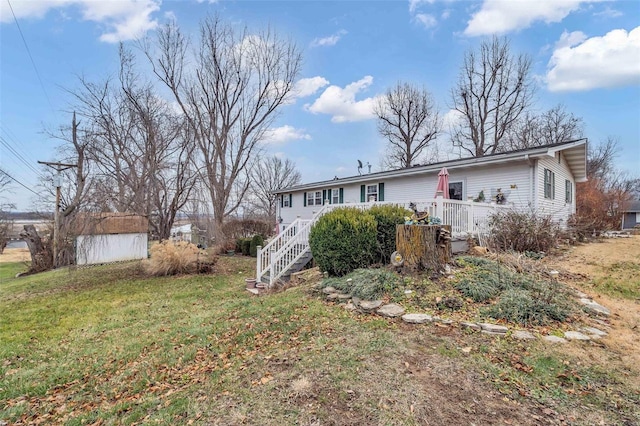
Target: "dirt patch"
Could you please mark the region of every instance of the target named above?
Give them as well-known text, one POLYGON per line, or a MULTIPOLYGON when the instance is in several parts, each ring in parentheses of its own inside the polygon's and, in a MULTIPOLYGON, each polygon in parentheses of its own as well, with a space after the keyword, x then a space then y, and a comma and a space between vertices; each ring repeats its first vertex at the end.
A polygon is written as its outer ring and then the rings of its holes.
MULTIPOLYGON (((594 283, 601 279, 610 278, 617 280, 625 280, 625 276, 621 274, 616 265, 640 265, 640 236, 633 236, 629 238, 615 238, 602 240, 598 242, 577 246, 572 248, 559 258, 552 258, 545 261, 551 266, 568 271, 575 276, 571 286, 586 293, 597 302, 610 309, 612 314, 608 320, 612 326, 609 335, 599 341, 606 349, 619 357, 619 361, 628 369, 636 373, 636 377, 640 377, 640 352, 637 348, 640 337, 640 301, 619 298, 600 293, 594 283)), ((604 363, 611 362, 610 356, 597 350, 591 353, 583 355, 604 363)), ((594 322, 594 327, 602 327, 594 322)))
POLYGON ((30 254, 28 248, 6 248, 2 254, 0 254, 0 263, 26 262, 31 260, 30 254))

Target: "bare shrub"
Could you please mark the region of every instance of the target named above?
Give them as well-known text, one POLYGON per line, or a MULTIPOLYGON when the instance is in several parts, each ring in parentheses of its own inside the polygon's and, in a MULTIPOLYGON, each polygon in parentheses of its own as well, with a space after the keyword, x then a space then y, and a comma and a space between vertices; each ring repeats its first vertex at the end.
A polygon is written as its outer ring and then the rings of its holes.
POLYGON ((165 240, 155 245, 150 249, 151 257, 146 266, 147 271, 150 275, 159 276, 164 276, 205 272, 211 272, 215 263, 215 257, 208 255, 205 251, 198 249, 196 245, 183 241, 176 242, 165 240))
POLYGON ((535 252, 548 252, 551 248, 555 247, 558 241, 559 229, 558 224, 554 222, 551 216, 543 215, 533 212, 523 212, 512 210, 499 212, 492 215, 489 220, 489 225, 491 229, 489 244, 491 248, 498 251, 535 252))

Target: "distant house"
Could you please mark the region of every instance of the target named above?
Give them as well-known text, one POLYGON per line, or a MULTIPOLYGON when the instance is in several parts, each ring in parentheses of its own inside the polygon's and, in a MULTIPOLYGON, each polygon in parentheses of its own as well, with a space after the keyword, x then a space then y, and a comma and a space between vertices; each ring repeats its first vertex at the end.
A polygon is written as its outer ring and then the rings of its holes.
POLYGON ((173 241, 181 241, 192 242, 193 233, 191 224, 186 224, 182 225, 177 225, 171 228, 170 235, 170 239, 173 241))
POLYGON ((583 139, 529 149, 497 154, 476 158, 468 158, 383 172, 366 174, 325 181, 310 183, 284 189, 278 191, 277 217, 281 224, 280 232, 297 218, 310 219, 325 205, 354 205, 370 202, 397 202, 401 203, 430 201, 434 198, 440 170, 445 166, 449 173, 449 199, 463 201, 483 200, 487 203, 494 201, 499 190, 503 194, 505 204, 518 208, 528 208, 541 213, 550 215, 562 224, 566 224, 568 217, 576 212, 575 183, 586 181, 586 153, 587 141, 583 139))
POLYGON ((636 200, 629 203, 629 205, 623 213, 622 220, 622 230, 631 229, 635 227, 640 226, 640 200, 636 200))
POLYGON ((78 215, 73 228, 73 232, 76 236, 76 265, 86 265, 106 263, 121 261, 145 259, 148 254, 148 230, 149 226, 148 219, 143 216, 124 213, 90 213, 78 215))

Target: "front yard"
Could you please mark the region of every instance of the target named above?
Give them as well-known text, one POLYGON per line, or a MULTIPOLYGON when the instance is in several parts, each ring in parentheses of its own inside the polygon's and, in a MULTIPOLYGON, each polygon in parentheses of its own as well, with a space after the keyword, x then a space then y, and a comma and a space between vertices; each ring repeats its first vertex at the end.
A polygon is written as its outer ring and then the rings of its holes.
MULTIPOLYGON (((244 278, 253 275, 254 259, 223 256, 216 275, 146 278, 136 263, 75 270, 63 270, 14 279, 20 264, 0 264, 0 424, 93 424, 344 425, 553 424, 640 424, 640 369, 633 343, 639 336, 637 288, 627 280, 624 289, 577 275, 573 284, 594 295, 605 292, 603 302, 613 309, 611 334, 602 340, 554 345, 539 340, 528 342, 470 332, 441 324, 414 325, 351 312, 324 301, 305 286, 256 298, 244 290, 244 278)), ((581 256, 579 247, 557 263, 569 267, 581 256)), ((637 250, 640 242, 637 238, 612 242, 630 245, 624 251, 637 250)), ((619 268, 625 274, 638 263, 637 258, 619 268)))

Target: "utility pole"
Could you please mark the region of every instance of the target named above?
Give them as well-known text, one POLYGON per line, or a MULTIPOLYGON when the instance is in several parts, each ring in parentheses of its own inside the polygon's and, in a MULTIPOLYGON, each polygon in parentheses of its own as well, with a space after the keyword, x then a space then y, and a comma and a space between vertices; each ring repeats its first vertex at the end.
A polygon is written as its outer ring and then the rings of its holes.
POLYGON ((58 241, 60 225, 59 220, 60 199, 61 195, 61 172, 70 168, 77 167, 77 164, 69 164, 57 162, 48 162, 38 161, 38 163, 54 168, 57 173, 54 179, 54 184, 56 187, 56 196, 54 216, 54 224, 53 247, 53 267, 57 268, 58 245, 58 241))

